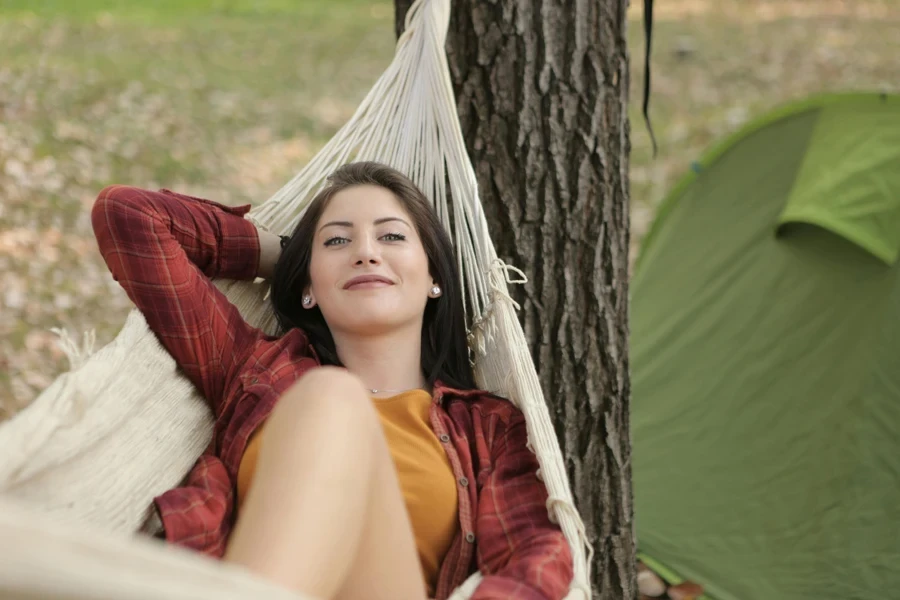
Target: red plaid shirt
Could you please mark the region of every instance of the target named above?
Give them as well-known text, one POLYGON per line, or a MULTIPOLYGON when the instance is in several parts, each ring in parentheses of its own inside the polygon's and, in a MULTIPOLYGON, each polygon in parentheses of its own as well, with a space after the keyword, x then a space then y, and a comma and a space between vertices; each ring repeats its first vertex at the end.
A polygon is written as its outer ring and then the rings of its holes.
MULTIPOLYGON (((245 322, 236 308, 209 280, 218 277, 249 281, 256 277, 260 252, 256 227, 244 217, 250 206, 231 207, 165 190, 154 192, 120 185, 103 189, 92 211, 92 223, 102 256, 113 275, 146 318, 149 325, 186 374, 208 400, 216 418, 213 443, 193 468, 183 486, 166 492, 155 500, 168 541, 221 558, 235 519, 235 483, 240 461, 251 434, 269 415, 280 396, 305 372, 319 365, 303 331, 295 329, 280 338, 267 335, 245 322)), ((510 598, 529 600, 564 598, 573 575, 570 550, 558 527, 548 521, 546 489, 536 476, 538 463, 527 447, 524 415, 509 402, 480 391, 462 391, 436 385, 430 416, 431 425, 445 449, 458 482, 460 529, 442 563, 435 596, 443 600, 477 568, 485 576, 472 598, 479 600, 510 598)))

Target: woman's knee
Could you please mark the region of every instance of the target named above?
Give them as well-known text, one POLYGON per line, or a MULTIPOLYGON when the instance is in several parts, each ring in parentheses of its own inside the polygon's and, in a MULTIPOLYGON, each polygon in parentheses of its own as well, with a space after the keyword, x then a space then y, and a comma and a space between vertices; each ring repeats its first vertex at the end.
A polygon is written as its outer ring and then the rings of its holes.
POLYGON ((372 409, 371 402, 367 392, 360 379, 344 369, 328 366, 324 366, 313 369, 305 374, 285 393, 285 397, 290 396, 294 397, 297 401, 309 403, 322 402, 337 409, 358 408, 372 409))
POLYGON ((345 369, 331 366, 321 366, 308 371, 295 383, 291 390, 301 390, 306 393, 313 394, 322 392, 329 393, 343 392, 345 394, 365 394, 365 389, 360 379, 345 369))
POLYGON ((334 367, 323 366, 312 370, 304 375, 290 388, 284 393, 273 413, 273 418, 290 419, 316 418, 320 420, 323 426, 331 423, 342 426, 344 430, 377 425, 377 416, 368 393, 360 380, 346 370, 334 367))

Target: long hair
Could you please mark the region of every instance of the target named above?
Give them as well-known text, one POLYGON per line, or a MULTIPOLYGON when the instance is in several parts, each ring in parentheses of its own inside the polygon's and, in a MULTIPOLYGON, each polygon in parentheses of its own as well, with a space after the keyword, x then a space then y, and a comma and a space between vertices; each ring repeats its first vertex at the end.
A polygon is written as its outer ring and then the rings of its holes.
POLYGON ((328 178, 328 184, 313 200, 293 232, 275 267, 271 283, 271 299, 282 335, 293 328, 300 328, 306 333, 323 364, 340 365, 333 337, 318 306, 308 309, 302 307, 301 296, 310 283, 310 265, 314 236, 319 220, 333 197, 342 190, 358 185, 376 185, 391 191, 411 217, 428 259, 430 274, 443 291, 439 297, 429 299, 425 307, 421 337, 421 369, 430 386, 437 380, 456 389, 472 389, 476 388, 469 358, 460 278, 456 268, 455 252, 448 235, 426 197, 410 179, 395 169, 375 162, 360 162, 343 165, 328 178))

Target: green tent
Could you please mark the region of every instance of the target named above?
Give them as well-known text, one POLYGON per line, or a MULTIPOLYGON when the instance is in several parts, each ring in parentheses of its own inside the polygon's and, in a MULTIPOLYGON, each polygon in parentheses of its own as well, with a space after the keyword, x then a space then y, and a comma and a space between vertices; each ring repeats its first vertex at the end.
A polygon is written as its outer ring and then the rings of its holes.
POLYGON ((753 123, 709 152, 672 191, 645 241, 633 277, 631 324, 633 471, 638 545, 647 564, 668 577, 699 582, 716 600, 869 600, 900 597, 900 146, 900 97, 876 93, 820 97, 780 109, 753 123))

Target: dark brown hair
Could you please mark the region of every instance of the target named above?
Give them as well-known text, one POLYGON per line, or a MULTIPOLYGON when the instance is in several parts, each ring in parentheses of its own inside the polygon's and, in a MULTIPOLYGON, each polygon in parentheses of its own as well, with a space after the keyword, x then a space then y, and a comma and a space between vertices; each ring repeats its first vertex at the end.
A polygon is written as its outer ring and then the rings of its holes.
POLYGON ((429 299, 424 312, 421 340, 421 369, 430 386, 437 380, 457 389, 475 389, 475 383, 468 352, 463 302, 459 275, 456 269, 456 257, 449 236, 426 197, 410 179, 395 169, 375 162, 357 162, 342 166, 329 177, 327 186, 314 198, 296 227, 274 270, 271 286, 271 299, 282 334, 296 327, 305 331, 323 364, 340 365, 332 335, 319 308, 306 309, 302 307, 301 296, 310 283, 310 265, 314 235, 320 218, 335 194, 348 188, 361 185, 376 185, 391 191, 411 217, 427 256, 431 275, 442 289, 441 297, 429 299))

